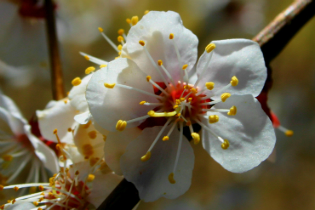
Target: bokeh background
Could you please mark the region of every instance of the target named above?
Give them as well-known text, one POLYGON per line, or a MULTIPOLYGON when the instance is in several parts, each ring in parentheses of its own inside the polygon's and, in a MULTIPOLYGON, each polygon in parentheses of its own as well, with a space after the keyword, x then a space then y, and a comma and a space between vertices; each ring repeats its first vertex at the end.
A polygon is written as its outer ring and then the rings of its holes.
MULTIPOLYGON (((283 126, 294 130, 294 136, 288 138, 281 132, 277 130, 277 141, 273 161, 266 161, 256 168, 246 173, 240 174, 234 174, 225 170, 203 150, 201 145, 193 146, 196 158, 192 184, 188 192, 174 200, 161 199, 152 203, 141 202, 138 209, 142 210, 146 209, 187 210, 193 209, 244 210, 315 209, 315 76, 315 19, 313 18, 291 41, 279 56, 272 61, 271 65, 272 69, 273 86, 269 93, 269 106, 278 116, 283 126)), ((85 68, 92 65, 78 53, 81 51, 109 61, 116 57, 116 53, 99 33, 97 27, 101 26, 109 37, 116 42, 118 28, 122 28, 128 31, 129 27, 125 20, 135 15, 142 17, 145 10, 172 10, 180 13, 185 26, 199 37, 199 49, 201 54, 204 48, 210 41, 215 40, 233 38, 252 38, 280 12, 290 4, 292 0, 163 0, 156 1, 132 0, 117 0, 113 1, 103 0, 79 0, 73 1, 57 0, 56 5, 58 33, 62 58, 65 85, 67 92, 71 87, 71 80, 77 76, 83 77, 85 68)), ((3 92, 14 100, 20 108, 26 118, 30 119, 38 109, 44 109, 45 105, 52 99, 44 24, 43 20, 24 17, 15 17, 10 21, 6 22, 4 18, 12 17, 3 12, 0 3, 0 87, 3 92), (18 30, 21 25, 22 29, 18 30)), ((20 0, 8 1, 14 4, 17 9, 20 5, 20 0)))

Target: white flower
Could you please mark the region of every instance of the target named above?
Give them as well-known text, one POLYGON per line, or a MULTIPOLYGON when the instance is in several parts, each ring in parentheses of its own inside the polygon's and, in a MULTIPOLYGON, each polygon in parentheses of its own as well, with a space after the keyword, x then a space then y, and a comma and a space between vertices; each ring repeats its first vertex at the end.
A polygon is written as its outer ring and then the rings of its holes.
POLYGON ((16 180, 21 181, 21 178, 26 183, 32 182, 47 181, 47 173, 44 168, 48 169, 53 173, 57 172, 59 169, 56 155, 52 149, 51 149, 31 133, 31 127, 23 117, 13 101, 8 97, 0 93, 0 143, 1 147, 0 152, 0 162, 1 166, 0 169, 0 178, 1 182, 0 185, 4 185, 16 183, 16 180))
POLYGON ((104 154, 103 147, 108 131, 101 130, 103 134, 97 131, 94 124, 92 122, 93 120, 89 112, 85 96, 86 86, 92 75, 88 75, 82 79, 77 78, 73 80, 74 86, 69 93, 69 97, 59 101, 53 101, 49 102, 44 111, 36 111, 36 113, 38 118, 40 131, 44 138, 59 143, 66 143, 68 147, 70 147, 74 153, 76 149, 82 155, 77 155, 76 162, 82 160, 82 158, 103 158, 104 154), (57 130, 60 141, 56 138, 55 129, 57 130))
POLYGON ((109 166, 117 173, 122 173, 128 181, 133 182, 139 191, 140 198, 146 201, 154 201, 160 197, 175 198, 184 193, 189 188, 194 162, 194 154, 189 142, 183 138, 184 125, 188 127, 196 145, 200 140, 200 136, 194 129, 192 125, 196 123, 202 127, 202 143, 205 150, 219 163, 229 171, 238 173, 247 171, 258 165, 270 155, 275 143, 275 137, 271 122, 261 108, 259 103, 255 98, 261 91, 267 76, 263 56, 257 43, 244 39, 237 39, 214 41, 207 46, 196 67, 198 39, 194 34, 183 26, 180 17, 176 12, 151 12, 146 15, 135 25, 129 31, 120 58, 108 63, 108 66, 94 73, 87 87, 86 96, 92 116, 96 123, 113 133, 108 134, 105 149, 105 158, 109 166), (139 128, 144 129, 139 136, 139 128), (123 132, 114 132, 116 129, 123 132))

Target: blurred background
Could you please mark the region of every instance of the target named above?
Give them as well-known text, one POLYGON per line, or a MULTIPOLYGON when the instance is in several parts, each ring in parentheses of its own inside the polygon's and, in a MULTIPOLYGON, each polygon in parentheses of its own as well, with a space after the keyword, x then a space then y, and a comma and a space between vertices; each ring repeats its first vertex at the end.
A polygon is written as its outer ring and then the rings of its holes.
MULTIPOLYGON (((181 210, 200 209, 237 210, 242 209, 268 210, 289 209, 315 209, 315 81, 315 19, 313 18, 292 40, 282 52, 271 64, 272 70, 273 86, 269 93, 269 106, 278 116, 282 125, 294 131, 294 136, 288 138, 281 132, 277 130, 277 141, 274 161, 266 161, 256 168, 246 173, 240 174, 234 174, 225 170, 205 152, 200 144, 194 147, 196 158, 192 184, 188 192, 175 200, 160 199, 152 203, 140 203, 138 210, 151 209, 181 210)), ((118 28, 123 28, 127 32, 130 28, 125 19, 136 15, 142 17, 145 10, 172 10, 178 12, 181 16, 185 27, 195 33, 199 39, 199 45, 200 55, 209 41, 232 38, 252 38, 261 30, 279 13, 292 3, 292 0, 164 0, 157 1, 131 0, 117 0, 113 1, 103 0, 85 0, 67 1, 57 0, 56 5, 57 26, 61 52, 65 85, 68 92, 71 87, 71 80, 77 76, 84 77, 84 70, 91 64, 78 53, 81 51, 106 60, 112 60, 117 54, 102 37, 97 28, 102 27, 107 35, 116 42, 118 28)), ((27 119, 31 119, 37 109, 44 109, 45 105, 52 99, 44 22, 40 17, 30 15, 21 0, 0 0, 0 87, 3 92, 14 100, 24 114, 27 119)))

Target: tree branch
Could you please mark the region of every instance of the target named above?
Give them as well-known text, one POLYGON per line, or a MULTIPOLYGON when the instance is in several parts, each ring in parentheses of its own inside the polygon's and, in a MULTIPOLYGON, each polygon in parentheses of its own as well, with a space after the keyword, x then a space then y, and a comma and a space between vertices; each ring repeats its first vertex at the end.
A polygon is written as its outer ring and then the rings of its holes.
POLYGON ((54 6, 52 2, 52 0, 45 0, 45 13, 46 25, 48 41, 49 51, 50 63, 51 73, 52 89, 53 99, 55 100, 59 100, 65 97, 65 94, 63 80, 62 70, 60 58, 58 45, 56 32, 56 28, 54 10, 54 6))

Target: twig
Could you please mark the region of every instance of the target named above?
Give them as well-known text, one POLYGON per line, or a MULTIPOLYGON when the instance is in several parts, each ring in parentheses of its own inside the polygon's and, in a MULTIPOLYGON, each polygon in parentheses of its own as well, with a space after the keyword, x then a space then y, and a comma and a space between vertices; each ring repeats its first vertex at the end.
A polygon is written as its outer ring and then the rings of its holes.
POLYGON ((59 100, 65 97, 65 94, 63 80, 62 70, 60 58, 58 45, 56 31, 55 19, 54 10, 54 6, 52 2, 52 0, 45 0, 45 13, 46 25, 47 33, 49 48, 50 63, 51 71, 51 77, 52 85, 53 99, 55 100, 59 100))
POLYGON ((315 14, 315 2, 312 0, 296 0, 287 8, 282 12, 267 26, 257 35, 252 40, 258 42, 261 47, 263 53, 265 58, 266 63, 268 63, 277 56, 292 38, 315 14))

